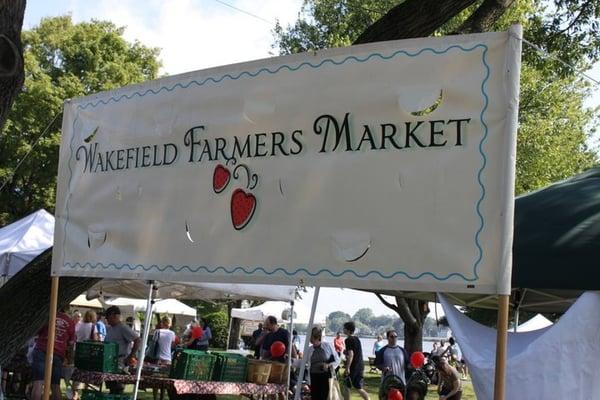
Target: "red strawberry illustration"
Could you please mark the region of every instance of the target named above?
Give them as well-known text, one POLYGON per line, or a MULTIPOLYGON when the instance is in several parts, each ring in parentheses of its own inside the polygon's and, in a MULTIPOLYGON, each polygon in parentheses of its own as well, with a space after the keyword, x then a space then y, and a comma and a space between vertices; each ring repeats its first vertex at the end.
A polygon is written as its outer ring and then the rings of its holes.
POLYGON ((222 164, 218 164, 215 169, 213 175, 213 190, 217 193, 221 193, 227 186, 230 180, 231 174, 229 170, 224 166, 222 164))
POLYGON ((231 216, 233 225, 236 230, 241 230, 249 223, 252 218, 256 208, 257 199, 252 193, 247 193, 242 189, 237 188, 232 194, 230 206, 231 216))

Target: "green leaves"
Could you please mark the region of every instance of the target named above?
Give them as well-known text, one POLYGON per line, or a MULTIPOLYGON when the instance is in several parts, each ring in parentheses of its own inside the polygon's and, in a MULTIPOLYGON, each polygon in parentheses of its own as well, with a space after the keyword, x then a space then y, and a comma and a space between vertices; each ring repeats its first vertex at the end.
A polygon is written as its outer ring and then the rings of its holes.
POLYGON ((281 25, 277 24, 274 31, 276 45, 272 47, 277 47, 281 55, 297 53, 312 50, 335 47, 349 46, 365 29, 379 19, 390 9, 402 1, 394 0, 372 0, 368 1, 360 0, 306 0, 295 24, 284 29, 281 25))
POLYGON ((60 118, 55 122, 15 173, 15 167, 30 149, 36 139, 55 116, 60 113, 64 100, 156 78, 160 67, 158 49, 145 47, 139 43, 129 43, 122 37, 123 29, 108 21, 96 21, 74 24, 69 16, 42 19, 38 26, 22 34, 24 48, 25 84, 12 109, 0 140, 0 182, 14 174, 13 178, 0 193, 0 226, 10 222, 42 207, 53 212, 60 140, 60 118))

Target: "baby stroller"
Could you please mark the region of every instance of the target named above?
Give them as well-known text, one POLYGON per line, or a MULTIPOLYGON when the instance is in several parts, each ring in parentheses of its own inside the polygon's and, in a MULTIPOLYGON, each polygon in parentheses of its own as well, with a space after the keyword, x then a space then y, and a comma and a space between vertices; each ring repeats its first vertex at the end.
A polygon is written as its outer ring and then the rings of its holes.
POLYGON ((396 375, 390 374, 385 376, 381 383, 379 390, 379 400, 388 400, 388 394, 391 389, 397 389, 404 394, 405 390, 405 386, 401 378, 396 375))
POLYGON ((416 369, 412 374, 408 380, 406 387, 405 400, 424 400, 427 394, 428 389, 429 379, 427 375, 424 371, 420 369, 416 369))

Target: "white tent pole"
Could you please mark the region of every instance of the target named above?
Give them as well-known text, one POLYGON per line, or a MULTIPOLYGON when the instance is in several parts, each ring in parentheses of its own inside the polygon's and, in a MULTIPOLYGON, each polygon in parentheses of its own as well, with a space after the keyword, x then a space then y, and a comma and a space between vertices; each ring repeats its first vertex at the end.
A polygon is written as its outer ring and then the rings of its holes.
POLYGON ((518 331, 519 317, 519 307, 517 306, 515 310, 514 319, 514 332, 516 332, 518 331))
POLYGON ((226 349, 224 350, 228 350, 229 348, 230 336, 231 338, 232 321, 233 317, 231 315, 230 317, 229 325, 228 329, 228 333, 226 345, 226 349))
MULTIPOLYGON (((288 349, 288 355, 287 366, 288 370, 287 379, 287 388, 291 387, 290 386, 290 379, 292 359, 292 349, 293 345, 292 341, 293 337, 294 321, 294 301, 291 301, 290 304, 291 308, 290 309, 290 317, 288 349)), ((289 397, 289 390, 286 390, 286 399, 290 398, 289 397)))
POLYGON ((144 325, 144 330, 142 340, 141 351, 136 371, 136 379, 135 383, 133 396, 133 400, 137 400, 140 379, 144 361, 146 349, 149 333, 152 316, 152 310, 153 300, 152 298, 154 286, 154 281, 148 281, 148 292, 144 325))
POLYGON ((305 341, 303 351, 303 356, 300 365, 298 380, 296 387, 295 396, 295 400, 299 400, 301 395, 302 383, 304 375, 304 371, 306 366, 306 357, 308 350, 310 339, 312 327, 314 322, 314 318, 320 290, 320 286, 316 286, 312 303, 311 311, 305 337, 305 341))

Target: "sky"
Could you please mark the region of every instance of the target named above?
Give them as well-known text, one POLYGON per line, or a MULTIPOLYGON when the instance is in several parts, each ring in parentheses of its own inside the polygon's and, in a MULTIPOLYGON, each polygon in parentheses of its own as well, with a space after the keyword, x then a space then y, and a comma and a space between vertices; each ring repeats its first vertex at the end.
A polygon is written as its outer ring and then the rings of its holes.
MULTIPOLYGON (((26 7, 24 29, 29 29, 37 25, 42 17, 70 14, 75 22, 88 21, 92 19, 109 20, 120 26, 126 26, 125 37, 129 41, 138 40, 145 45, 160 48, 163 67, 161 73, 170 75, 222 65, 275 56, 277 51, 272 49, 273 37, 272 31, 277 19, 284 27, 296 21, 303 0, 174 0, 170 1, 152 0, 104 0, 100 1, 78 0, 29 0, 26 7)), ((353 314, 360 308, 369 307, 377 315, 394 313, 380 302, 374 294, 348 290, 326 288, 321 290, 317 311, 324 314, 338 310, 353 314)), ((596 85, 595 94, 585 105, 593 108, 600 106, 600 88, 596 85)), ((600 62, 588 74, 600 81, 600 62)), ((301 302, 310 306, 312 299, 312 291, 305 295, 301 302)), ((437 315, 443 315, 440 309, 437 315)))
POLYGON ((284 26, 295 22, 303 0, 229 0, 221 2, 214 0, 178 0, 170 1, 148 0, 106 0, 98 1, 76 0, 29 0, 26 5, 24 28, 27 29, 37 25, 42 17, 70 14, 75 22, 87 21, 91 19, 110 20, 118 26, 126 26, 125 37, 129 41, 138 40, 148 46, 161 48, 161 57, 163 64, 163 73, 175 74, 217 66, 269 57, 276 54, 271 47, 273 40, 272 30, 277 19, 284 26), (252 13, 256 18, 222 4, 229 4, 242 10, 252 13))

